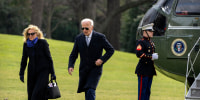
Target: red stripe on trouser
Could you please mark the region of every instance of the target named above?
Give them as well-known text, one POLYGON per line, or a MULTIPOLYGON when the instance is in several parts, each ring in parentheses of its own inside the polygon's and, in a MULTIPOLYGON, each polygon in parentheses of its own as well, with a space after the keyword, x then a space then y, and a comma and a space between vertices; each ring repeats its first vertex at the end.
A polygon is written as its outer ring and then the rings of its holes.
POLYGON ((140 89, 139 100, 141 100, 142 88, 142 76, 141 74, 140 81, 140 89))

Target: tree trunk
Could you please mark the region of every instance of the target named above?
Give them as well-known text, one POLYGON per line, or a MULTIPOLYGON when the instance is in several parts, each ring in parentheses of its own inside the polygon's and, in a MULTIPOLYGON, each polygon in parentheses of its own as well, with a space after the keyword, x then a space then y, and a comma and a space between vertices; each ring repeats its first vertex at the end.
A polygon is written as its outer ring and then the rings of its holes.
POLYGON ((135 1, 129 2, 129 3, 119 7, 119 8, 116 9, 109 13, 111 14, 107 15, 106 19, 102 25, 101 29, 100 30, 101 32, 105 32, 108 26, 108 24, 113 18, 114 17, 118 15, 119 14, 120 14, 125 11, 131 8, 140 6, 141 5, 145 3, 151 3, 155 0, 138 0, 140 1, 135 1))
POLYGON ((51 38, 51 24, 52 16, 52 12, 50 10, 48 13, 47 20, 46 33, 46 38, 52 39, 51 38))
POLYGON ((31 24, 37 25, 39 28, 42 28, 42 24, 43 12, 43 8, 44 0, 32 0, 32 11, 31 20, 31 24))
POLYGON ((80 19, 86 18, 90 18, 94 20, 95 20, 96 16, 96 0, 81 0, 82 2, 82 18, 80 19))
POLYGON ((54 2, 55 4, 54 0, 48 0, 46 3, 46 8, 47 6, 46 11, 46 16, 47 14, 46 22, 47 20, 46 25, 46 38, 52 39, 51 38, 51 31, 52 33, 51 27, 51 23, 54 9, 54 2))
MULTIPOLYGON (((80 21, 84 18, 89 18, 94 20, 95 21, 96 18, 96 0, 70 0, 70 2, 76 15, 76 18, 79 22, 80 23, 80 21)), ((96 23, 94 21, 94 24, 96 23)), ((80 28, 80 24, 79 25, 80 28)))
MULTIPOLYGON (((119 37, 120 33, 120 22, 121 14, 118 14, 112 18, 109 22, 107 26, 106 33, 105 33, 108 38, 108 39, 115 49, 118 50, 120 49, 119 37)), ((107 16, 111 15, 109 14, 112 13, 115 9, 119 8, 120 4, 120 0, 107 0, 107 16)))

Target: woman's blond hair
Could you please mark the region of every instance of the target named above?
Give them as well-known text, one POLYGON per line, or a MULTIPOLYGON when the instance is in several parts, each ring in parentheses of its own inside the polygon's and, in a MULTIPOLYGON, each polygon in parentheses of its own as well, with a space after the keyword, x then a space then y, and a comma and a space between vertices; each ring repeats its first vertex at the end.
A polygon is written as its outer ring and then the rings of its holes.
POLYGON ((35 30, 35 32, 37 35, 38 39, 44 39, 43 34, 43 33, 39 28, 38 26, 30 24, 27 28, 25 28, 22 34, 23 34, 24 38, 24 42, 26 42, 28 38, 28 35, 27 34, 30 29, 35 30))

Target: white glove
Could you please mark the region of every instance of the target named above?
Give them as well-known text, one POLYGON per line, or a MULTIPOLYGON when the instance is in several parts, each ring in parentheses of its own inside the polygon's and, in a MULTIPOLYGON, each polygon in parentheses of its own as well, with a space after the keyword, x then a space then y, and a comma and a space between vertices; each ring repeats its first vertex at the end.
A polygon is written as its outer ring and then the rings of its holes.
POLYGON ((153 53, 152 56, 152 60, 154 60, 158 59, 158 53, 153 53))

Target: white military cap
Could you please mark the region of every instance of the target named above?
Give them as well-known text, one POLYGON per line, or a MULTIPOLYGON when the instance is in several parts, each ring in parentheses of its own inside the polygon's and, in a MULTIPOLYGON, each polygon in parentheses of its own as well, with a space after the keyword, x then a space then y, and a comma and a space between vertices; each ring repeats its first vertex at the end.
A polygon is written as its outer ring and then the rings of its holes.
POLYGON ((149 30, 154 31, 153 27, 154 23, 152 23, 142 26, 142 30, 149 30))

